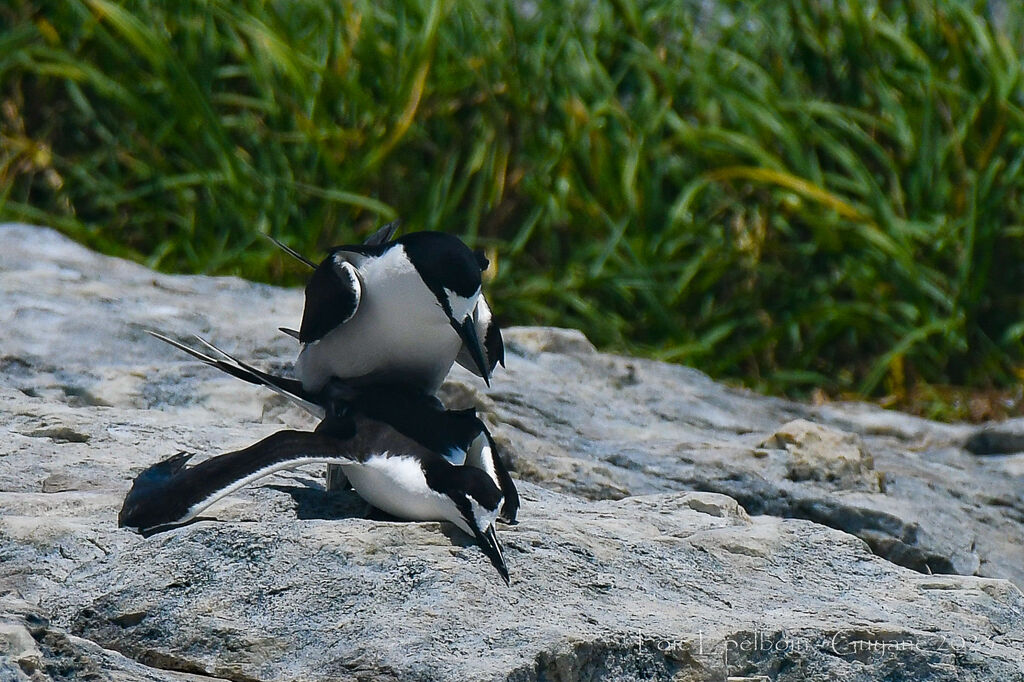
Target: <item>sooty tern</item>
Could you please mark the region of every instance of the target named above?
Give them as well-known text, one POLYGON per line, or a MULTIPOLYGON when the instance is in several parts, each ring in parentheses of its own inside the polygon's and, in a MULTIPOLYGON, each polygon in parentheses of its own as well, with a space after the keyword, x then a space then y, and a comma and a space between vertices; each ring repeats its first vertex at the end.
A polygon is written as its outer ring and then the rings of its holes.
MULTIPOLYGON (((269 388, 302 407, 315 416, 326 421, 345 414, 357 400, 361 411, 379 421, 387 424, 407 438, 448 460, 453 466, 465 466, 482 471, 500 491, 503 498, 500 514, 501 521, 515 524, 520 504, 517 488, 501 458, 492 436, 473 410, 454 411, 445 409, 436 397, 424 394, 413 388, 379 384, 355 387, 334 380, 316 392, 305 389, 300 381, 264 372, 238 359, 198 336, 197 340, 222 357, 218 358, 196 350, 151 330, 151 335, 208 364, 242 380, 269 388), (444 414, 444 419, 436 423, 421 417, 426 414, 444 414)), ((342 466, 342 472, 348 477, 349 469, 342 466)))
POLYGON ((427 393, 435 393, 455 361, 488 382, 495 365, 505 362, 501 332, 481 291, 481 273, 489 265, 482 253, 474 252, 455 236, 437 232, 413 232, 392 240, 397 225, 393 222, 372 235, 364 244, 335 246, 318 265, 272 238, 283 250, 315 269, 305 289, 305 304, 299 332, 282 328, 303 344, 294 369, 306 390, 318 391, 333 378, 355 384, 391 382, 416 386, 427 393))
POLYGON ((282 430, 247 448, 210 458, 192 466, 185 466, 191 455, 180 453, 147 468, 136 478, 119 515, 119 525, 149 533, 185 523, 221 498, 273 472, 313 463, 340 464, 356 492, 369 504, 396 517, 409 520, 448 520, 473 537, 508 584, 510 576, 493 526, 503 502, 502 495, 490 476, 478 468, 455 465, 437 451, 463 450, 476 417, 444 409, 435 399, 397 387, 373 386, 350 398, 345 414, 324 420, 315 432, 282 430), (431 431, 435 447, 428 447, 394 427, 391 423, 416 424, 412 430, 431 431))

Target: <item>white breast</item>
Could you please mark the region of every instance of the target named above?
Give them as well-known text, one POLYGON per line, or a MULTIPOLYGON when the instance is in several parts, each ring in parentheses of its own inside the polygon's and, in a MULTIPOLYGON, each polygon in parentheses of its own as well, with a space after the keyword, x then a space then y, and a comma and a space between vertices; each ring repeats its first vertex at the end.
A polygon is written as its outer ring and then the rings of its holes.
POLYGON ((465 523, 458 524, 461 517, 451 499, 429 488, 419 463, 415 458, 406 456, 390 456, 385 455, 369 458, 364 462, 343 464, 342 468, 356 492, 369 504, 396 517, 409 520, 450 520, 463 527, 465 523))

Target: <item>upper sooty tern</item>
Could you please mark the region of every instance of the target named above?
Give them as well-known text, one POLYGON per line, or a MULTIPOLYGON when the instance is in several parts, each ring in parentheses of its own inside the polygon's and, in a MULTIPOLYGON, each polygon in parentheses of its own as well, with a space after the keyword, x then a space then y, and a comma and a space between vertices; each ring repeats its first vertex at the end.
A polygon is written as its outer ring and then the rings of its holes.
POLYGON ((493 525, 503 504, 502 493, 486 473, 476 467, 458 466, 439 453, 461 452, 464 460, 469 443, 475 440, 476 418, 466 413, 445 410, 436 399, 405 388, 378 385, 359 390, 349 398, 344 414, 327 418, 314 432, 280 431, 245 449, 215 456, 188 468, 189 454, 177 454, 146 469, 136 478, 119 515, 119 525, 148 533, 187 522, 222 497, 273 472, 312 463, 340 464, 356 492, 371 505, 393 516, 410 520, 448 520, 473 537, 507 583, 511 581, 493 525), (403 431, 430 433, 434 443, 429 447, 403 431))
MULTIPOLYGON (((520 505, 520 499, 514 482, 499 455, 498 449, 486 427, 473 410, 445 411, 439 400, 408 387, 402 389, 386 385, 349 386, 334 380, 316 392, 306 390, 298 380, 281 377, 262 371, 236 358, 200 337, 194 338, 222 357, 218 358, 198 351, 158 333, 150 331, 151 335, 218 369, 250 383, 265 386, 289 399, 319 418, 328 420, 347 411, 355 400, 359 400, 362 410, 420 445, 440 454, 456 467, 464 465, 482 471, 500 491, 503 498, 499 518, 508 523, 515 523, 520 505), (436 424, 421 415, 444 412, 445 420, 436 424), (400 408, 404 405, 411 408, 407 417, 400 408), (389 404, 381 397, 393 399, 394 404, 389 404)), ((349 469, 341 467, 346 476, 349 469)))
POLYGON ((481 273, 489 265, 482 253, 471 251, 459 238, 439 232, 413 232, 391 240, 397 225, 393 222, 375 233, 364 244, 336 246, 328 250, 329 255, 318 266, 276 240, 272 241, 314 269, 305 291, 305 305, 299 331, 284 329, 303 344, 294 369, 305 390, 318 391, 333 378, 354 384, 390 382, 415 386, 426 393, 435 393, 455 361, 484 379, 488 385, 494 367, 505 360, 501 332, 481 291, 481 273))

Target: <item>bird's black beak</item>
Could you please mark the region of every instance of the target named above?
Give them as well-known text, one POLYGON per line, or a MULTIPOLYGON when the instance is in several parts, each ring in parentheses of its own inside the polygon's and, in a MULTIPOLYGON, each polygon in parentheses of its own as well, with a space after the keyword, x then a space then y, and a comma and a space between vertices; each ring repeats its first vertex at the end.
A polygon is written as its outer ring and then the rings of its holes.
POLYGON ((479 368, 486 385, 489 387, 490 369, 485 357, 483 348, 476 331, 476 327, 472 316, 468 316, 461 324, 451 318, 451 324, 463 341, 473 360, 479 368))
POLYGON ((510 578, 508 570, 503 557, 501 547, 496 536, 495 528, 492 523, 485 532, 481 532, 473 525, 477 541, 505 582, 507 586, 510 586, 510 578))

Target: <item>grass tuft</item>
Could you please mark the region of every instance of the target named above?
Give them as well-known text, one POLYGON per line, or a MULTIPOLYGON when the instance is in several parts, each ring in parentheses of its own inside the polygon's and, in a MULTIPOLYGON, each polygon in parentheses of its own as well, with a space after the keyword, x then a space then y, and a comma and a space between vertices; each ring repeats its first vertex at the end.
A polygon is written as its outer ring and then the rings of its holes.
POLYGON ((678 361, 774 394, 875 397, 938 417, 965 418, 959 389, 995 396, 996 415, 1021 411, 1016 392, 1024 365, 1024 84, 1024 15, 999 2, 926 0, 726 3, 612 0, 471 3, 330 1, 187 0, 182 2, 13 0, 0 7, 0 217, 49 224, 92 246, 170 271, 231 273, 266 281, 296 283, 303 273, 256 234, 266 230, 304 253, 359 239, 383 221, 403 217, 407 229, 446 229, 501 255, 491 297, 505 322, 581 327, 598 345, 678 361))

